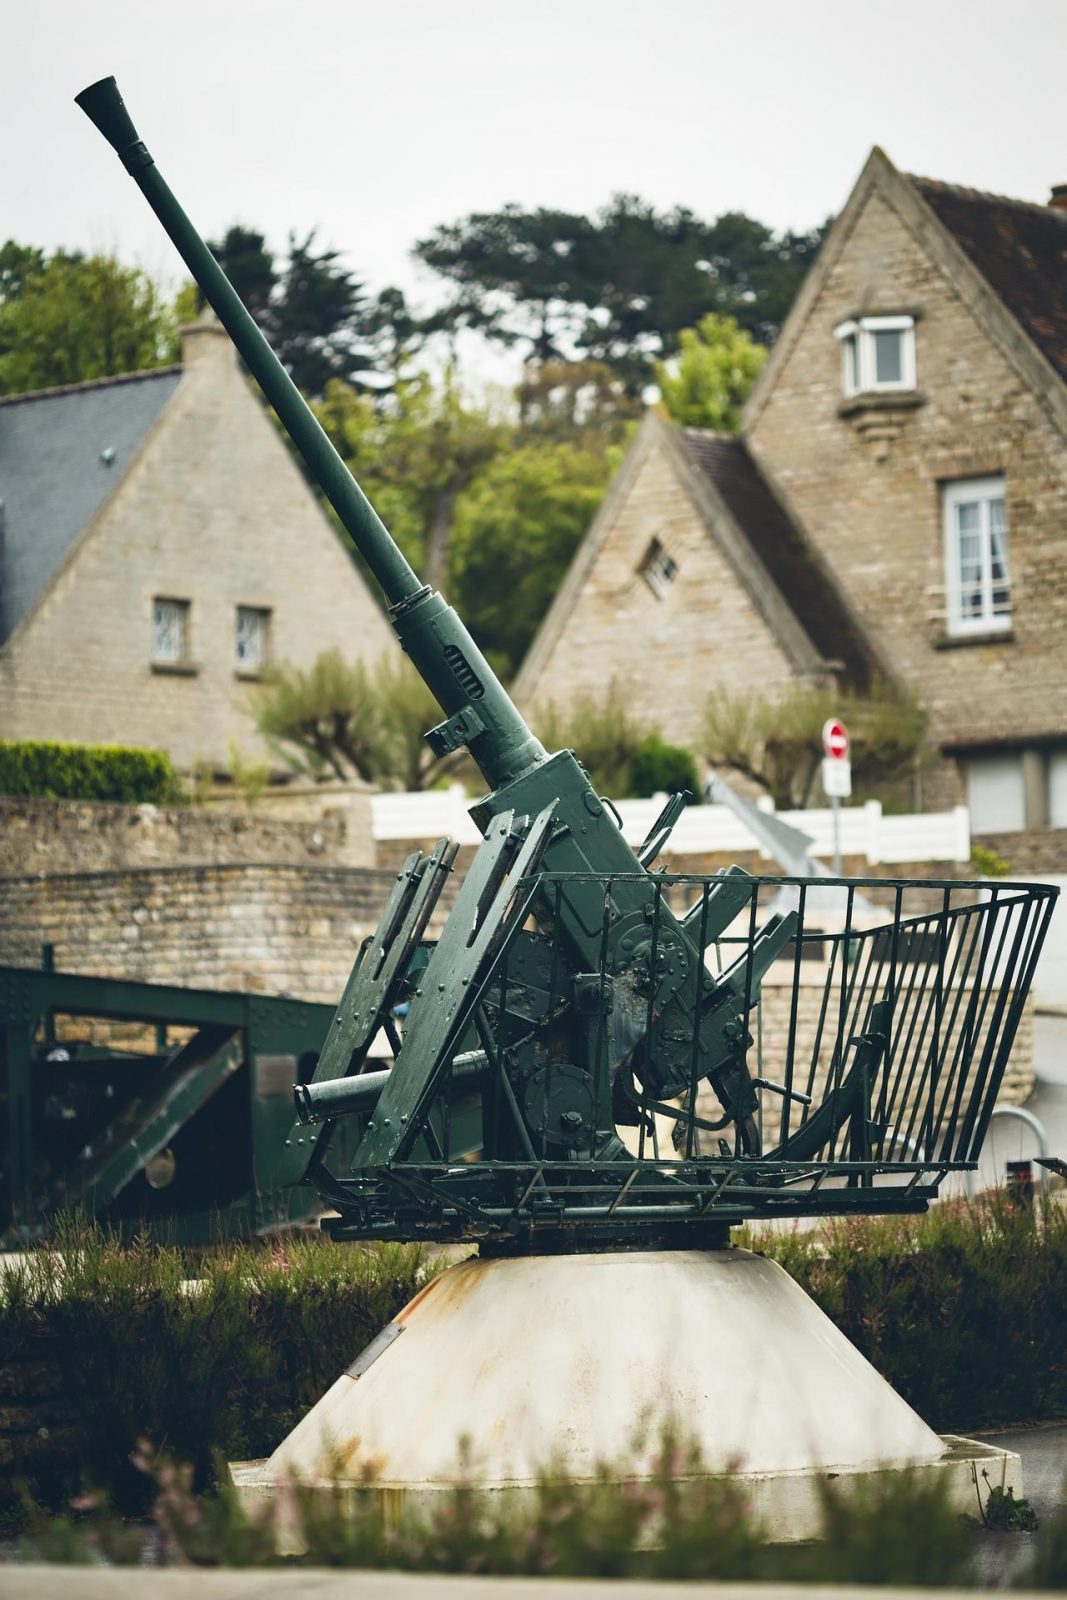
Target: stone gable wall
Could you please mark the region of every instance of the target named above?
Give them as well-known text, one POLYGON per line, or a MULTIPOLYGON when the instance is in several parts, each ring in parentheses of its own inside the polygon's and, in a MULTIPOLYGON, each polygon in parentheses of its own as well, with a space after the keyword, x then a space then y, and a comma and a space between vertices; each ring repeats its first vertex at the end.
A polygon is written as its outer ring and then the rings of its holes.
MULTIPOLYGON (((917 689, 930 714, 933 742, 970 744, 1067 731, 1067 544, 1067 445, 1022 379, 894 209, 877 191, 869 198, 811 310, 748 439, 756 456, 789 499, 894 670, 917 689), (945 480, 1005 474, 1014 638, 999 643, 946 644, 945 561, 940 489, 945 480), (842 418, 841 355, 832 328, 850 315, 902 310, 916 313, 917 384, 926 402, 916 409, 842 418)), ((949 805, 961 798, 954 764, 942 763, 924 792, 925 805, 949 805)))
POLYGON ((789 659, 710 535, 662 443, 653 441, 620 505, 561 633, 536 677, 522 678, 523 709, 530 713, 552 701, 560 710, 616 681, 634 712, 670 740, 694 746, 706 697, 716 686, 737 692, 757 685, 762 691, 789 682, 793 676, 789 659), (653 538, 658 539, 678 565, 678 574, 664 598, 657 597, 639 571, 653 538))
POLYGON ((186 336, 183 379, 133 463, 35 610, 0 653, 0 737, 119 743, 167 749, 181 769, 201 760, 225 766, 234 742, 246 753, 264 756, 245 708, 248 686, 234 668, 235 611, 239 604, 271 610, 271 656, 305 665, 330 646, 371 661, 393 647, 385 619, 316 503, 279 435, 238 368, 229 340, 218 327, 199 325, 186 336), (190 673, 152 670, 152 603, 157 596, 191 601, 190 673))

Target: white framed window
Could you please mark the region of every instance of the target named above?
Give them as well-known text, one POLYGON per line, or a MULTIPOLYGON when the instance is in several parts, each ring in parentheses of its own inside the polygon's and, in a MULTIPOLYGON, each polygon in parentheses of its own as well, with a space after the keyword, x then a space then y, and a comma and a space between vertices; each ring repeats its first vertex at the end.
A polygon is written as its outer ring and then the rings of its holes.
POLYGON ((238 606, 236 612, 235 639, 235 663, 238 671, 255 672, 265 667, 269 658, 269 637, 271 613, 270 609, 238 606))
POLYGON ((660 598, 664 598, 678 573, 678 565, 658 539, 653 538, 640 568, 640 572, 655 594, 660 598))
POLYGON ((847 320, 833 330, 842 347, 842 384, 844 396, 849 397, 864 393, 913 391, 916 386, 916 359, 914 317, 903 315, 873 316, 847 320))
POLYGON ((186 663, 189 656, 189 627, 190 605, 189 601, 171 598, 157 597, 153 601, 152 638, 152 660, 157 663, 172 665, 186 663))
POLYGON ((1009 630, 1011 624, 1004 477, 997 476, 949 483, 942 488, 946 569, 947 622, 949 634, 961 635, 1009 630))

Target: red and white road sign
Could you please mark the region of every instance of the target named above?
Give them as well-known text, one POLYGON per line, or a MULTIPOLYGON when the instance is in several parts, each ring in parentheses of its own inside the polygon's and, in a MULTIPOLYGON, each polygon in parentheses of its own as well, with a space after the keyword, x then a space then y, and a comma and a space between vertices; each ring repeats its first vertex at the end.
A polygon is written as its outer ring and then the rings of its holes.
POLYGON ((843 760, 848 757, 850 746, 849 736, 843 721, 831 717, 824 724, 822 731, 822 744, 827 757, 836 760, 843 760))

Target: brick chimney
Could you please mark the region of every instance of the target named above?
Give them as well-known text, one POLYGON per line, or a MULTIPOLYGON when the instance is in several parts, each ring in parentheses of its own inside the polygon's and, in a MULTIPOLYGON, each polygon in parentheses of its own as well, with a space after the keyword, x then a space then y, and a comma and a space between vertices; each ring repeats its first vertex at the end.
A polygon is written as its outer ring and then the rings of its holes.
POLYGON ((1048 205, 1053 208, 1067 211, 1067 183, 1052 186, 1048 205))

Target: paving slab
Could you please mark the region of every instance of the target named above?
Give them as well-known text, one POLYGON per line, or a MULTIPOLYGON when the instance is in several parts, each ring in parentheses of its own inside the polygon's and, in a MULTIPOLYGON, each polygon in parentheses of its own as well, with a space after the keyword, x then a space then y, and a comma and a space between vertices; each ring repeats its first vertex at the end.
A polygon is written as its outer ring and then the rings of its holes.
MULTIPOLYGON (((235 1571, 111 1569, 35 1565, 0 1569, 0 1593, 4 1600, 496 1600, 619 1600, 622 1592, 627 1600, 870 1600, 876 1595, 888 1600, 932 1600, 974 1600, 974 1590, 875 1589, 870 1586, 823 1585, 682 1583, 603 1580, 525 1579, 396 1573, 359 1570, 235 1571)), ((1048 1600, 1031 1592, 1015 1591, 1014 1600, 1048 1600)))

